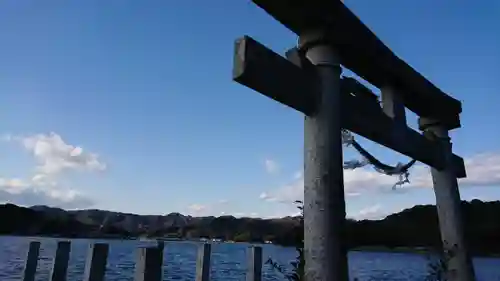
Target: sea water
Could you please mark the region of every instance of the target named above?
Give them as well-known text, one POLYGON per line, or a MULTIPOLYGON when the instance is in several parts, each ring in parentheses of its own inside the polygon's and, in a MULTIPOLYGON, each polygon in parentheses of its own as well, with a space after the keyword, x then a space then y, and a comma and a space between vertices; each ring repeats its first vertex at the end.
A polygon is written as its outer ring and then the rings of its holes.
MULTIPOLYGON (((360 281, 373 281, 377 280, 398 281, 409 280, 424 281, 429 272, 428 267, 429 260, 423 255, 403 253, 349 252, 349 267, 351 279, 356 278, 360 281)), ((133 281, 136 251, 139 246, 146 246, 148 242, 132 240, 104 240, 72 239, 71 244, 71 252, 68 273, 68 281, 79 281, 83 280, 83 274, 88 245, 97 242, 104 242, 110 245, 106 274, 106 281, 133 281)), ((13 237, 5 236, 0 238, 0 280, 7 281, 22 280, 24 261, 28 247, 30 241, 41 241, 40 258, 37 271, 37 281, 48 281, 57 240, 49 238, 13 237)), ((245 280, 247 261, 247 250, 251 244, 241 243, 214 243, 212 247, 211 266, 211 280, 218 281, 245 280)), ((164 280, 195 280, 196 257, 199 243, 195 242, 166 242, 164 257, 164 280)), ((478 281, 500 281, 500 259, 486 258, 474 258, 474 264, 478 281)), ((279 263, 289 268, 289 263, 294 260, 297 254, 294 248, 266 244, 262 245, 264 262, 270 257, 279 263)), ((263 281, 280 280, 285 280, 281 274, 268 265, 263 265, 263 281)))

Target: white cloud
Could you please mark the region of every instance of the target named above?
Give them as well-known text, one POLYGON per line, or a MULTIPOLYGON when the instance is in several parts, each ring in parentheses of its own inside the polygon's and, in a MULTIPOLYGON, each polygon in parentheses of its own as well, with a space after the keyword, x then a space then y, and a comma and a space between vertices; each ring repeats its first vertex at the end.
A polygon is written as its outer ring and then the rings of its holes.
POLYGON ((28 188, 30 187, 30 184, 21 179, 15 178, 10 179, 0 178, 0 190, 13 194, 19 194, 23 192, 28 188))
POLYGON ((31 181, 33 185, 38 186, 57 186, 58 184, 54 179, 44 174, 36 174, 32 177, 31 181))
POLYGON ((303 200, 303 192, 304 180, 302 177, 294 181, 275 190, 268 192, 264 192, 260 194, 260 199, 270 202, 293 202, 296 200, 303 200))
POLYGON ((277 201, 277 198, 265 192, 262 192, 259 197, 261 199, 271 202, 277 201))
POLYGON ((228 204, 229 200, 221 199, 216 202, 211 204, 203 204, 197 203, 189 205, 185 210, 188 215, 195 216, 217 216, 227 214, 227 210, 224 210, 228 204))
POLYGON ((198 215, 200 214, 207 210, 207 206, 198 204, 193 204, 189 206, 188 205, 188 209, 191 215, 192 214, 198 215))
POLYGON ((47 205, 65 208, 78 208, 89 207, 93 205, 93 201, 78 190, 61 186, 56 180, 61 173, 68 170, 85 170, 92 171, 105 169, 106 165, 100 161, 97 154, 84 151, 81 147, 68 144, 63 140, 61 136, 55 133, 47 134, 39 134, 31 136, 16 136, 8 134, 1 137, 2 141, 14 141, 21 144, 24 148, 30 152, 37 162, 34 175, 30 178, 26 179, 10 178, 0 178, 0 201, 4 201, 27 206, 36 205, 47 205))
POLYGON ((465 164, 468 177, 460 180, 460 185, 475 186, 481 186, 500 185, 500 154, 484 153, 471 158, 465 160, 465 164))
POLYGON ((0 178, 0 201, 10 202, 16 204, 27 206, 38 205, 46 205, 72 209, 75 208, 81 208, 93 206, 93 201, 77 190, 65 188, 51 182, 47 184, 40 182, 35 182, 34 180, 10 179, 0 178))
POLYGON ((241 212, 237 212, 231 215, 237 218, 259 218, 259 214, 255 212, 247 213, 241 212))
POLYGON ((270 174, 275 174, 279 172, 279 165, 274 161, 270 159, 266 159, 264 162, 265 167, 266 171, 270 174))
MULTIPOLYGON (((489 153, 487 154, 479 154, 465 160, 465 163, 468 177, 464 179, 459 180, 460 187, 473 186, 491 186, 500 185, 500 154, 489 153)), ((359 168, 354 170, 344 170, 344 187, 346 196, 358 196, 368 191, 375 191, 390 190, 398 178, 381 174, 369 168, 359 168)), ((260 199, 272 202, 290 202, 303 199, 304 183, 303 175, 301 177, 292 181, 291 183, 270 191, 262 192, 259 197, 260 199)), ((410 172, 410 183, 403 186, 402 188, 432 188, 432 181, 429 168, 422 165, 416 165, 410 172)))
POLYGON ((260 215, 256 212, 248 212, 250 213, 242 212, 232 212, 227 209, 231 206, 228 206, 229 202, 228 200, 219 200, 214 203, 210 204, 193 204, 187 207, 186 210, 187 214, 193 216, 225 216, 230 215, 236 217, 257 217, 260 215))
POLYGON ((362 195, 362 193, 358 192, 346 192, 345 195, 349 197, 354 197, 362 195))
POLYGON ((14 137, 10 134, 3 134, 0 138, 1 141, 7 141, 7 142, 12 140, 13 138, 14 137))
POLYGON ((354 217, 355 219, 360 220, 366 219, 373 220, 381 219, 385 217, 386 215, 383 210, 383 206, 379 204, 375 204, 375 205, 364 208, 359 211, 354 217))
MULTIPOLYGON (((345 170, 344 172, 345 192, 346 196, 358 196, 362 194, 363 189, 374 187, 374 184, 381 186, 387 186, 391 187, 395 183, 395 178, 381 175, 375 172, 361 169, 354 170, 345 170)), ((262 192, 258 198, 271 202, 292 202, 296 200, 303 200, 304 184, 304 179, 302 174, 301 176, 295 179, 290 183, 269 192, 262 192)))
MULTIPOLYGON (((460 187, 479 186, 500 186, 500 153, 482 153, 466 159, 464 160, 467 174, 467 177, 458 180, 460 187)), ((407 187, 420 187, 425 188, 432 187, 432 180, 429 166, 419 165, 411 171, 411 176, 410 178, 411 182, 407 187)))
POLYGON ((295 217, 301 215, 301 212, 294 206, 290 204, 286 205, 282 205, 284 206, 280 210, 276 210, 266 215, 261 216, 261 218, 266 219, 272 219, 288 217, 295 217))
POLYGON ((65 170, 106 170, 106 165, 99 160, 99 155, 85 151, 81 147, 68 144, 63 140, 61 136, 52 132, 49 134, 39 134, 27 137, 17 136, 11 136, 5 139, 18 141, 34 156, 38 163, 37 168, 38 173, 49 175, 57 174, 65 170))

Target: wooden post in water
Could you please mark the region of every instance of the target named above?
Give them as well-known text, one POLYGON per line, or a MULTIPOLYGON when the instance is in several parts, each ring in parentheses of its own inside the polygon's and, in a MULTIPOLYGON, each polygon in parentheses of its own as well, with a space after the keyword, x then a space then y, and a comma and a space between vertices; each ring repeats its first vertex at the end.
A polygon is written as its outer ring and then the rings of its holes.
POLYGON ((83 281, 104 281, 109 247, 109 245, 105 243, 95 243, 89 245, 85 267, 83 281))
POLYGON ((431 167, 431 172, 436 200, 436 205, 438 214, 441 236, 445 258, 447 265, 446 280, 453 281, 468 281, 475 280, 475 275, 473 265, 466 246, 465 239, 460 196, 457 178, 457 173, 454 169, 452 158, 452 144, 450 140, 448 130, 438 121, 427 118, 419 118, 419 126, 429 138, 434 138, 442 144, 447 162, 446 161, 447 168, 441 171, 431 167))
POLYGON ((162 249, 155 247, 146 247, 144 248, 139 248, 137 255, 136 265, 135 270, 135 281, 161 281, 163 273, 162 268, 163 261, 162 258, 162 249))
POLYGON ((210 272, 211 250, 211 244, 207 243, 202 244, 204 245, 200 245, 198 252, 197 262, 196 267, 196 281, 209 281, 210 277, 210 272))
POLYGON ((40 242, 38 241, 34 241, 30 242, 28 251, 26 257, 24 271, 23 281, 35 281, 35 276, 38 262, 40 246, 40 242))
POLYGON ((55 255, 52 269, 51 274, 51 281, 66 281, 69 258, 70 258, 71 244, 69 241, 60 241, 57 243, 57 247, 55 255))
MULTIPOLYGON (((164 260, 164 256, 165 242, 163 241, 157 241, 157 246, 160 252, 159 254, 160 256, 159 258, 163 266, 163 264, 164 260)), ((162 279, 163 277, 163 267, 162 268, 162 279)))
POLYGON ((246 281, 261 281, 262 279, 262 248, 258 246, 251 246, 248 252, 248 266, 247 270, 246 281))
POLYGON ((163 241, 157 241, 157 246, 160 251, 161 257, 162 262, 163 260, 164 250, 165 246, 165 242, 163 241))

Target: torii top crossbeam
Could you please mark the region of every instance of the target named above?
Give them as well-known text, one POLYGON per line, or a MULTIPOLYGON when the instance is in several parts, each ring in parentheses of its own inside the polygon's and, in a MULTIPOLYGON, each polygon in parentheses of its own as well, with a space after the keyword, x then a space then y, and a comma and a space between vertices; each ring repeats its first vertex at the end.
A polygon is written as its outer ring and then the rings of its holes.
POLYGON ((341 64, 351 70, 370 83, 379 88, 389 85, 396 88, 405 106, 420 116, 438 120, 449 130, 461 127, 459 116, 462 110, 461 102, 446 94, 397 56, 351 11, 339 0, 251 0, 256 4, 292 31, 298 35, 308 30, 320 27, 328 33, 325 39, 333 43, 341 59, 341 64))

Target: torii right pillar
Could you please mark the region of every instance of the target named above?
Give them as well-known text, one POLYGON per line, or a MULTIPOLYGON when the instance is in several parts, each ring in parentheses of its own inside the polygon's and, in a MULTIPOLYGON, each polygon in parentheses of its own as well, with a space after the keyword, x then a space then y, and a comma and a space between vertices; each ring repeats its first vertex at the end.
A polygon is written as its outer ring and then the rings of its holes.
POLYGON ((457 178, 452 159, 452 145, 446 125, 439 121, 428 118, 419 118, 419 125, 420 128, 428 138, 434 139, 442 144, 444 155, 445 153, 446 165, 444 170, 438 170, 431 167, 431 172, 436 200, 436 204, 439 221, 441 237, 443 245, 444 256, 446 261, 446 280, 453 281, 475 281, 475 276, 472 261, 467 249, 464 233, 463 218, 457 178))

